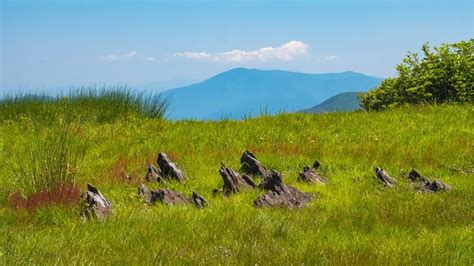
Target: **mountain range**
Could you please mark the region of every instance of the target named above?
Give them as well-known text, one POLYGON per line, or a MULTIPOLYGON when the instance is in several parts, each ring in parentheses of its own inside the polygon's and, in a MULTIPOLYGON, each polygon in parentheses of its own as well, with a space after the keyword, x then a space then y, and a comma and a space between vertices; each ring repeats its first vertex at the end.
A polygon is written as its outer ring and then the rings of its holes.
POLYGON ((313 106, 341 93, 357 91, 364 92, 380 84, 383 79, 354 72, 331 73, 325 74, 313 74, 301 73, 278 70, 264 70, 240 68, 235 68, 212 77, 202 82, 165 91, 164 96, 170 99, 171 108, 170 119, 209 119, 232 118, 239 119, 245 116, 254 116, 263 112, 270 114, 281 112, 294 112, 313 106))

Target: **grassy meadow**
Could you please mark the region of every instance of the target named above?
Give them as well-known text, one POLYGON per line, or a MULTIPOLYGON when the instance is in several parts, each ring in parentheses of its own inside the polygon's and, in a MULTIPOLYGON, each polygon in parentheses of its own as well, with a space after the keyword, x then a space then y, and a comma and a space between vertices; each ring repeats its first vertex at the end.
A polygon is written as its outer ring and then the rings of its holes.
POLYGON ((102 99, 96 95, 83 100, 69 99, 24 102, 20 99, 3 101, 0 107, 0 261, 9 265, 30 264, 280 264, 441 264, 472 265, 474 260, 474 108, 470 105, 408 106, 375 113, 360 112, 321 114, 282 114, 275 116, 264 115, 239 121, 169 121, 153 110, 148 112, 105 101, 99 104, 90 99, 102 99), (313 194, 315 198, 305 209, 297 210, 253 208, 253 201, 262 191, 248 191, 228 197, 220 195, 212 197, 212 189, 223 186, 218 170, 221 162, 237 170, 240 158, 245 149, 251 150, 263 164, 282 173, 286 183, 313 194), (68 157, 72 163, 62 165, 58 175, 83 190, 88 182, 97 186, 113 205, 113 213, 107 220, 80 220, 77 204, 55 204, 33 208, 21 208, 11 203, 11 194, 20 191, 25 197, 41 190, 41 178, 57 173, 53 167, 68 157), (158 152, 166 152, 188 175, 187 183, 147 184, 153 188, 166 187, 190 194, 195 190, 208 200, 210 206, 202 210, 189 206, 147 206, 137 196, 137 187, 144 179, 146 163, 155 161, 158 152), (428 177, 441 179, 454 188, 448 193, 417 193, 402 175, 414 167, 428 177), (321 174, 329 179, 326 185, 297 183, 297 176, 304 166, 312 164, 317 158, 322 164, 321 174), (374 175, 376 166, 386 169, 398 182, 394 188, 385 188, 374 175), (65 127, 69 129, 66 140, 61 139, 65 127), (56 151, 62 151, 59 156, 49 156, 56 151), (45 171, 44 164, 54 169, 45 171))

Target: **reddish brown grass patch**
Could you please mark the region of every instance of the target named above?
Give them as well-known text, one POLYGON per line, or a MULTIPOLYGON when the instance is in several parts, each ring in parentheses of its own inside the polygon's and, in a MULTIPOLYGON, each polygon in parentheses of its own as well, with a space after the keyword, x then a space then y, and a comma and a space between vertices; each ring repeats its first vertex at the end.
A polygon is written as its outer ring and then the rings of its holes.
POLYGON ((41 207, 56 206, 73 206, 78 204, 80 200, 80 189, 76 186, 67 186, 61 185, 51 189, 46 189, 36 193, 32 194, 27 197, 23 197, 20 191, 15 192, 11 194, 8 198, 8 202, 9 206, 18 209, 23 209, 28 211, 32 211, 36 209, 41 207))

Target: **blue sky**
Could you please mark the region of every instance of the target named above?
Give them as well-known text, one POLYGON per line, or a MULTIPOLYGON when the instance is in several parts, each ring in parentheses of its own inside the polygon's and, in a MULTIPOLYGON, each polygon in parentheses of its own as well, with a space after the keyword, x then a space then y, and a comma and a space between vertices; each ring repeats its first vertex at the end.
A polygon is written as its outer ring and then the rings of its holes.
POLYGON ((280 69, 313 73, 355 71, 381 77, 394 76, 394 67, 408 51, 417 51, 425 41, 435 45, 473 38, 474 1, 286 1, 152 1, 49 1, 1 0, 1 85, 3 90, 13 91, 22 88, 47 88, 94 84, 113 84, 124 83, 134 86, 163 81, 200 80, 234 67, 243 67, 269 69, 280 69))

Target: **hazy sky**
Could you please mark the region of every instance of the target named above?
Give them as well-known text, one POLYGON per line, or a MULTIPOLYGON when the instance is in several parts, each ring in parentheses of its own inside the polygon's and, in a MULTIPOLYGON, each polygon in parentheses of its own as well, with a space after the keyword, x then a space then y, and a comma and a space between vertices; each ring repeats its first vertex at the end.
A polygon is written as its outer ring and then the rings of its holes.
POLYGON ((473 38, 474 1, 291 1, 286 2, 262 1, 203 1, 47 1, 43 0, 29 1, 22 0, 12 1, 1 0, 1 85, 3 90, 15 90, 22 87, 53 87, 97 83, 138 85, 156 81, 203 79, 222 71, 240 66, 253 68, 280 69, 313 73, 355 71, 382 77, 394 75, 394 67, 409 50, 417 52, 425 41, 435 45, 473 38))

